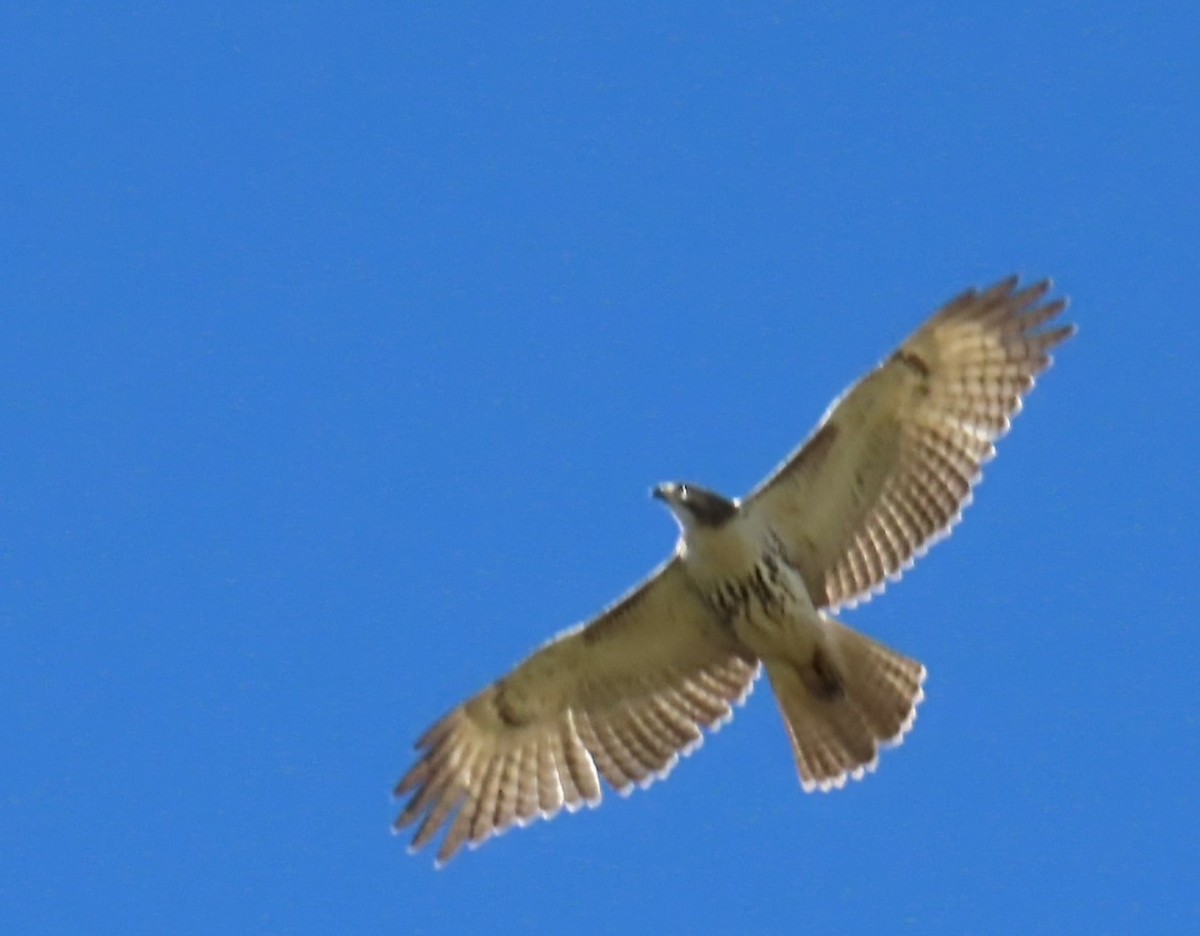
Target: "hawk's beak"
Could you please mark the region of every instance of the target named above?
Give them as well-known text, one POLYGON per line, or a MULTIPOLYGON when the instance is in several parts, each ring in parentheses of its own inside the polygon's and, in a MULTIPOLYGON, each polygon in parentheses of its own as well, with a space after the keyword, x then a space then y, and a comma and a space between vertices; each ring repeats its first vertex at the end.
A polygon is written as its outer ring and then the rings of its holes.
POLYGON ((652 497, 670 503, 675 489, 675 484, 659 484, 654 487, 651 492, 652 497))

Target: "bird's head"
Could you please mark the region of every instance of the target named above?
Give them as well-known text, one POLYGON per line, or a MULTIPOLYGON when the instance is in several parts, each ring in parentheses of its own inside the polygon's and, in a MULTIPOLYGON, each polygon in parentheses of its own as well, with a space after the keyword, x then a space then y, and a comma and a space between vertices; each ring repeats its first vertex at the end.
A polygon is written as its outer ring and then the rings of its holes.
POLYGON ((665 502, 679 523, 684 532, 699 528, 717 528, 733 518, 739 512, 737 503, 697 485, 682 483, 666 483, 656 486, 652 491, 652 496, 665 502))

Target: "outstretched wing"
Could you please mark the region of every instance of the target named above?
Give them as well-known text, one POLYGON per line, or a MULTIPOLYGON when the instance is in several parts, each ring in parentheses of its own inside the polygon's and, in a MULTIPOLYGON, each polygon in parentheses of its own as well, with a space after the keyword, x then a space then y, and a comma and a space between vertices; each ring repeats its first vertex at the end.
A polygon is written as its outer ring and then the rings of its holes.
POLYGON ((675 558, 587 626, 557 637, 507 675, 439 721, 417 742, 420 758, 396 787, 396 795, 410 797, 394 828, 398 830, 424 817, 411 844, 414 851, 428 843, 442 827, 449 827, 436 859, 443 864, 466 843, 475 846, 513 826, 601 802, 600 776, 623 794, 667 775, 680 757, 702 743, 701 727, 714 728, 731 716, 731 706, 746 697, 759 670, 756 659, 726 631, 688 585, 680 560, 675 558))
POLYGON ((1043 303, 1051 285, 1047 280, 1018 291, 1015 276, 981 293, 972 289, 948 303, 889 358, 835 403, 807 442, 745 500, 745 510, 763 515, 782 538, 785 551, 800 570, 816 606, 833 609, 863 601, 900 576, 930 545, 949 532, 970 500, 972 489, 1038 375, 1052 363, 1049 351, 1075 333, 1073 325, 1041 330, 1067 306, 1064 299, 1043 303))

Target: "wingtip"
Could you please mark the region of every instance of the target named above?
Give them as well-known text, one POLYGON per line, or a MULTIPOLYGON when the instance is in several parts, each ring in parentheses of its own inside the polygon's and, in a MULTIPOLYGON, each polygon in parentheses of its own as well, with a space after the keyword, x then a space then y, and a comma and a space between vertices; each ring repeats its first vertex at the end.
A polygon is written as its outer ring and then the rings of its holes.
POLYGON ((1014 273, 1000 280, 983 291, 979 298, 984 303, 990 302, 1010 296, 1016 289, 1020 281, 1020 275, 1014 273))
MULTIPOLYGON (((1032 291, 1037 290, 1043 295, 1048 293, 1054 289, 1055 283, 1052 277, 1046 276, 1032 282, 1025 287, 1025 291, 1032 291)), ((1019 274, 1014 274, 1005 281, 1019 280, 1019 274)))

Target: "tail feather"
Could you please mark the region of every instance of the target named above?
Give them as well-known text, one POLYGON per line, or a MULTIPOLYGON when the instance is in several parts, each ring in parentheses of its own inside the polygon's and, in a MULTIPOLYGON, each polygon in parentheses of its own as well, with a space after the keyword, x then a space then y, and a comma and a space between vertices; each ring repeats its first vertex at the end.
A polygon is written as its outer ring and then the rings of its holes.
POLYGON ((834 620, 824 619, 825 630, 812 655, 803 662, 777 658, 764 661, 792 742, 802 785, 806 791, 842 788, 848 779, 858 779, 876 768, 880 746, 899 744, 915 720, 917 706, 923 698, 922 684, 926 674, 925 666, 834 620))

